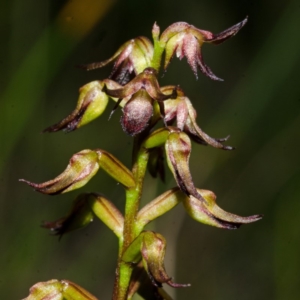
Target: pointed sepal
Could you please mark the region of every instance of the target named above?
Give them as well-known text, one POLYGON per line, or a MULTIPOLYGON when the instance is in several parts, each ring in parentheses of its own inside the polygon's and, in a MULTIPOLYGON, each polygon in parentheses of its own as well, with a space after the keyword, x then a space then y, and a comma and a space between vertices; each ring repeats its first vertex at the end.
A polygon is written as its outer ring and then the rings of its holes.
POLYGON ((169 211, 173 208, 184 199, 184 194, 180 190, 180 189, 176 187, 162 194, 144 206, 138 213, 136 220, 136 228, 141 231, 147 224, 169 211))
POLYGON ((190 171, 189 166, 189 161, 191 150, 191 142, 188 136, 183 132, 174 132, 169 135, 167 140, 165 146, 167 161, 169 168, 173 174, 178 186, 187 196, 192 195, 201 201, 205 201, 202 196, 198 193, 193 181, 190 171))
POLYGON ((37 191, 42 193, 51 195, 69 192, 79 188, 83 186, 95 175, 99 168, 98 153, 95 151, 87 149, 88 150, 83 150, 77 153, 72 156, 67 167, 64 172, 52 180, 39 184, 35 183, 22 179, 20 181, 24 182, 33 187, 37 191))
POLYGON ((115 233, 118 238, 121 238, 123 233, 124 222, 124 218, 122 214, 114 204, 102 195, 94 193, 89 194, 89 195, 87 200, 90 208, 97 217, 110 229, 115 233))
POLYGON ((98 150, 95 150, 98 156, 98 159, 100 167, 109 175, 124 186, 128 188, 135 186, 135 181, 133 177, 132 172, 122 163, 114 156, 110 153, 106 151, 101 149, 96 149, 98 150))
POLYGON ((197 221, 205 224, 221 228, 228 229, 235 229, 239 228, 242 224, 246 224, 258 221, 262 218, 262 215, 254 215, 246 217, 242 217, 225 211, 220 208, 216 203, 216 196, 213 192, 206 190, 202 190, 198 189, 198 193, 205 199, 205 202, 199 200, 191 195, 183 199, 183 203, 186 210, 191 217, 197 221))

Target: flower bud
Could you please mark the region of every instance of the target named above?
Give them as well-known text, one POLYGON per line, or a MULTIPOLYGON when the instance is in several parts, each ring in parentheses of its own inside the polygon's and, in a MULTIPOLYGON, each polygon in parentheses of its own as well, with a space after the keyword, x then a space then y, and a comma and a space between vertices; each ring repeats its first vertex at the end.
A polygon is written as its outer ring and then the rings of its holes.
POLYGON ((196 77, 197 77, 197 68, 199 67, 202 73, 212 79, 222 81, 222 79, 218 78, 204 62, 202 55, 202 46, 204 42, 210 43, 219 44, 236 34, 247 22, 247 17, 243 21, 218 34, 214 34, 208 31, 202 30, 184 22, 178 22, 171 25, 163 32, 160 38, 160 42, 164 44, 166 53, 164 67, 166 69, 175 53, 180 60, 185 56, 190 66, 196 77))
POLYGON ((95 175, 99 168, 98 155, 96 151, 88 150, 83 150, 78 153, 72 156, 67 167, 64 172, 54 179, 40 184, 35 183, 22 179, 20 181, 24 182, 31 186, 36 190, 42 193, 51 195, 68 192, 79 188, 83 186, 95 175))
POLYGON ((63 280, 59 281, 55 279, 45 282, 40 282, 31 287, 29 296, 22 300, 44 300, 48 299, 55 300, 69 299, 76 300, 96 300, 98 299, 83 288, 76 284, 72 282, 67 280, 63 280))
POLYGON ((80 95, 75 110, 68 116, 58 123, 51 126, 45 129, 44 132, 55 132, 60 130, 64 130, 68 132, 72 131, 92 121, 102 114, 106 107, 108 102, 108 96, 102 91, 104 84, 100 81, 93 81, 81 87, 79 91, 80 95))

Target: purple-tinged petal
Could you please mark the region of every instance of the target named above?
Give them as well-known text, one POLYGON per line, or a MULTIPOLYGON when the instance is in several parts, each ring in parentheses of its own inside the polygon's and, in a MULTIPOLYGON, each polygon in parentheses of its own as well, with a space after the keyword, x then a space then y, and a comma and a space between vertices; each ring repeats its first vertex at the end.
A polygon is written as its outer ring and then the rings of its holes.
POLYGON ((185 125, 184 131, 193 137, 197 140, 198 137, 200 143, 202 140, 209 145, 218 148, 225 150, 233 150, 234 148, 230 146, 226 146, 222 144, 222 142, 227 140, 228 137, 224 139, 216 139, 211 137, 207 134, 197 125, 196 120, 197 114, 190 101, 186 96, 185 99, 185 103, 187 107, 188 111, 188 117, 186 122, 185 125))
POLYGON ((201 50, 200 51, 200 46, 198 41, 194 36, 190 34, 186 34, 183 40, 183 44, 182 46, 184 55, 185 55, 190 66, 196 77, 197 78, 198 78, 197 71, 198 63, 197 59, 197 55, 201 50))
POLYGON ((208 42, 212 42, 210 43, 218 44, 222 43, 228 39, 236 35, 247 22, 248 20, 248 15, 244 20, 223 31, 220 33, 213 35, 212 38, 208 39, 205 40, 208 42))
POLYGON ((205 63, 202 56, 201 50, 200 48, 197 57, 197 63, 199 67, 201 72, 205 75, 213 80, 218 81, 224 81, 224 80, 216 76, 211 70, 205 63))

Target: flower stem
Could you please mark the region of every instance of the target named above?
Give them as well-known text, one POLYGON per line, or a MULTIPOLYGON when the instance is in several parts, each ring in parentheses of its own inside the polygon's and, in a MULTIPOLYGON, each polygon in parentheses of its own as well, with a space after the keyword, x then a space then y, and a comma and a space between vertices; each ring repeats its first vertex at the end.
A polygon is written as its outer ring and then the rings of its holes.
POLYGON ((141 233, 136 227, 136 218, 138 211, 143 187, 143 183, 147 166, 149 155, 147 150, 141 147, 140 138, 135 138, 133 150, 133 165, 132 172, 136 183, 135 187, 126 189, 126 199, 124 219, 124 226, 123 237, 119 244, 119 255, 118 264, 116 272, 115 285, 114 287, 113 300, 126 300, 127 298, 129 284, 134 265, 126 263, 122 260, 122 255, 135 238, 141 233))

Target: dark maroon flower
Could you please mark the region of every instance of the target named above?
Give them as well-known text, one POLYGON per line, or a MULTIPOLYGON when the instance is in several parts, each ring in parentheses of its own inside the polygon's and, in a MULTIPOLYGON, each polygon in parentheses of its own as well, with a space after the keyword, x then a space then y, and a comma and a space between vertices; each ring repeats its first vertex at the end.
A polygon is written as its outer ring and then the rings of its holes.
POLYGON ((177 97, 176 87, 167 95, 161 92, 156 76, 158 75, 154 68, 147 68, 131 81, 121 88, 115 89, 109 89, 105 86, 103 90, 108 96, 119 99, 117 105, 124 101, 123 115, 121 119, 121 123, 124 131, 133 136, 140 133, 148 126, 154 111, 153 107, 155 99, 161 107, 161 110, 163 110, 162 102, 167 99, 172 99, 177 97))

